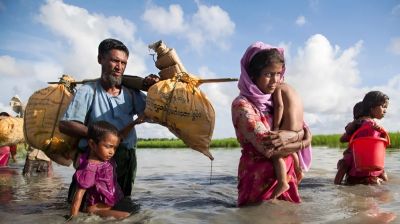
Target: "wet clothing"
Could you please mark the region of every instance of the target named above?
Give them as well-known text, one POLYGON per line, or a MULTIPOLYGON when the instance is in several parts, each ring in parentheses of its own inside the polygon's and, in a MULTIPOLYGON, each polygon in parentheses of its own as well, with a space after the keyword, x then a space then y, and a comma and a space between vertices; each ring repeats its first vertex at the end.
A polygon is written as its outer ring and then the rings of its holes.
MULTIPOLYGON (((384 174, 384 170, 372 171, 360 171, 355 168, 353 153, 353 149, 349 148, 343 153, 343 159, 339 160, 337 165, 338 169, 346 169, 346 174, 345 183, 350 185, 359 184, 371 184, 376 183, 377 178, 384 174)), ((371 136, 369 137, 382 137, 382 133, 374 128, 375 122, 371 119, 364 119, 359 128, 364 129, 357 133, 357 134, 354 138, 371 136)))
POLYGON ((81 188, 86 189, 86 200, 87 206, 91 206, 98 203, 102 203, 111 206, 113 206, 124 197, 121 189, 117 182, 116 169, 116 164, 114 159, 107 161, 96 163, 98 162, 88 161, 89 153, 85 153, 80 156, 79 167, 76 171, 74 175, 77 185, 81 188))
MULTIPOLYGON (((271 157, 274 150, 264 147, 264 138, 270 134, 273 119, 272 115, 274 107, 272 98, 272 94, 266 94, 260 90, 251 77, 248 70, 253 57, 262 51, 276 49, 284 57, 284 49, 271 46, 262 42, 258 41, 249 46, 240 61, 241 68, 241 72, 238 84, 240 94, 232 103, 232 119, 236 134, 237 139, 242 147, 242 157, 241 155, 238 171, 238 206, 261 202, 261 201, 270 199, 272 194, 276 187, 277 182, 271 157), (259 153, 264 151, 265 154, 259 153)), ((278 199, 299 203, 301 201, 297 187, 298 183, 296 175, 294 171, 294 162, 291 155, 283 159, 286 165, 287 179, 290 189, 279 196, 278 199)), ((305 170, 309 169, 311 162, 311 148, 307 147, 303 153, 298 153, 300 163, 305 170)), ((279 81, 283 81, 285 73, 285 66, 283 62, 279 81)))
POLYGON ((11 152, 12 148, 16 148, 16 146, 15 145, 11 146, 7 146, 7 145, 5 146, 1 146, 0 149, 0 167, 3 166, 8 166, 9 161, 11 154, 11 152))
MULTIPOLYGON (((272 122, 272 116, 269 114, 262 114, 245 96, 239 96, 232 102, 232 118, 237 138, 242 148, 242 153, 239 164, 238 173, 238 206, 261 202, 270 198, 276 186, 277 182, 272 161, 258 151, 256 147, 263 151, 267 150, 266 154, 272 155, 274 149, 266 149, 263 143, 263 138, 270 133, 272 122)), ((298 183, 294 168, 294 163, 291 155, 283 159, 286 165, 287 179, 290 187, 288 191, 284 192, 278 199, 284 200, 297 203, 301 201, 298 189, 298 183)))
POLYGON ((344 142, 349 142, 352 135, 356 130, 360 128, 364 121, 364 119, 357 119, 347 124, 345 128, 345 132, 341 137, 341 141, 344 142))
MULTIPOLYGON (((99 81, 87 83, 79 88, 61 120, 73 121, 77 121, 86 125, 96 121, 103 120, 111 123, 120 130, 127 126, 134 119, 134 115, 143 114, 146 102, 144 94, 138 90, 132 90, 122 86, 121 93, 117 96, 113 96, 109 94, 104 90, 99 81)), ((135 149, 137 141, 136 130, 133 128, 128 135, 121 142, 114 156, 117 166, 117 171, 118 181, 123 191, 125 196, 130 196, 136 172, 136 156, 135 149)), ((87 140, 82 138, 79 142, 79 149, 87 150, 87 140)), ((76 187, 70 186, 69 202, 71 199, 71 191, 76 187)))
POLYGON ((129 149, 124 147, 125 146, 120 145, 116 151, 116 152, 113 157, 113 158, 116 162, 116 164, 118 164, 116 168, 118 184, 120 185, 125 196, 130 196, 132 191, 132 186, 133 186, 136 175, 137 164, 136 151, 134 148, 129 149))
POLYGON ((16 155, 17 153, 17 149, 16 145, 12 146, 10 148, 10 153, 12 157, 16 155))
MULTIPOLYGON (((132 90, 122 86, 121 93, 117 96, 113 96, 107 93, 101 86, 100 81, 88 83, 81 86, 77 91, 73 99, 67 108, 66 112, 61 120, 73 121, 77 121, 86 125, 88 125, 96 121, 104 120, 112 124, 120 130, 127 126, 131 122, 133 121, 133 116, 144 112, 146 102, 144 94, 138 90, 132 90)), ((137 141, 136 130, 133 128, 126 138, 124 138, 120 144, 124 145, 128 149, 135 147, 137 141)), ((79 143, 79 148, 85 148, 87 145, 87 139, 81 139, 79 143)))
POLYGON ((52 173, 52 163, 51 161, 37 160, 31 160, 27 158, 23 169, 23 175, 32 176, 30 175, 41 174, 46 174, 52 173))
POLYGON ((29 176, 37 174, 51 174, 53 170, 52 167, 52 163, 49 157, 47 157, 45 153, 41 150, 29 146, 23 171, 23 175, 29 176))

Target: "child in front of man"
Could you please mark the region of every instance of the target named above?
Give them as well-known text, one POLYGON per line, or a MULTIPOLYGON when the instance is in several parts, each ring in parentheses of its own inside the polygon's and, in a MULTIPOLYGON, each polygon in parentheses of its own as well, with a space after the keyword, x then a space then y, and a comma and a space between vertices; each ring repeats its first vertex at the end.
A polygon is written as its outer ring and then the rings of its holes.
POLYGON ((120 138, 117 128, 111 124, 105 121, 98 121, 88 126, 88 143, 90 150, 79 158, 79 166, 74 175, 78 187, 73 199, 71 207, 70 218, 77 216, 84 199, 87 206, 83 206, 83 212, 98 215, 102 217, 113 217, 117 219, 122 219, 128 217, 131 213, 112 209, 123 197, 123 193, 117 181, 116 170, 116 164, 113 157, 120 142, 120 138))

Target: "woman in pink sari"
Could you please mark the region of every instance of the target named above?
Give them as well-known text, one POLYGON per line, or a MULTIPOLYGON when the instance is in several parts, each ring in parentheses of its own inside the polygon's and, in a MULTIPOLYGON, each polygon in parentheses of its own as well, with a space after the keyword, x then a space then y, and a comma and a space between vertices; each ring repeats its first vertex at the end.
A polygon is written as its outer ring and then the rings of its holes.
POLYGON ((271 131, 272 123, 273 102, 271 96, 278 84, 283 81, 285 67, 283 53, 283 49, 270 46, 261 42, 256 42, 247 49, 241 60, 241 73, 238 85, 241 94, 232 102, 232 119, 235 129, 237 138, 242 148, 242 154, 240 160, 238 171, 238 206, 241 206, 259 203, 265 200, 274 199, 272 195, 277 185, 277 181, 271 157, 276 156, 283 157, 286 165, 287 180, 290 188, 277 198, 283 200, 297 203, 301 202, 300 196, 298 192, 298 183, 294 168, 293 158, 289 155, 302 149, 298 154, 303 169, 308 170, 311 160, 310 148, 311 136, 309 130, 305 126, 304 131, 296 132, 283 130, 276 132, 271 131))

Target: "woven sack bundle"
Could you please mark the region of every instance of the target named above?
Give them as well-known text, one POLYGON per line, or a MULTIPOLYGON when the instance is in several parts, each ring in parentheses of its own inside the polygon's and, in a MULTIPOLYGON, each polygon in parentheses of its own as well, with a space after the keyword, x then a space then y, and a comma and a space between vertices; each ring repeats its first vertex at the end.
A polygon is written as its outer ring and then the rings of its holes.
POLYGON ((24 124, 24 133, 27 143, 35 148, 41 149, 52 160, 61 165, 68 166, 71 164, 76 152, 76 144, 78 139, 71 137, 60 132, 58 126, 59 121, 73 97, 73 92, 70 83, 74 81, 70 76, 63 75, 59 84, 53 84, 32 94, 27 103, 25 111, 24 124))
POLYGON ((0 116, 0 146, 9 145, 14 145, 25 142, 24 136, 23 129, 23 118, 13 117, 4 116, 0 116))
POLYGON ((215 112, 213 107, 204 93, 197 88, 198 79, 186 73, 178 75, 174 73, 174 78, 160 81, 149 88, 146 100, 145 116, 154 122, 167 127, 174 135, 180 139, 189 147, 204 154, 212 160, 214 159, 209 150, 215 122, 215 112))

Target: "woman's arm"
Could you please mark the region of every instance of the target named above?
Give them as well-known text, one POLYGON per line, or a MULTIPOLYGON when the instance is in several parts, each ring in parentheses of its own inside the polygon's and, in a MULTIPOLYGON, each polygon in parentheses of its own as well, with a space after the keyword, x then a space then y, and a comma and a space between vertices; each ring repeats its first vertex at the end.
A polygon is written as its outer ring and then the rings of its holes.
POLYGON ((80 188, 78 187, 77 191, 75 193, 71 206, 71 210, 70 214, 72 218, 72 216, 77 216, 79 212, 79 209, 81 205, 84 194, 86 190, 87 189, 80 188))
POLYGON ((281 149, 284 146, 289 144, 290 143, 298 142, 302 139, 304 138, 304 130, 298 131, 300 132, 285 130, 280 130, 278 131, 274 131, 270 132, 270 135, 264 137, 264 144, 269 148, 277 149, 281 149))
POLYGON ((262 120, 267 118, 262 117, 257 111, 250 103, 242 99, 240 99, 233 102, 232 107, 232 116, 233 124, 239 137, 243 139, 241 143, 245 142, 249 142, 254 146, 256 150, 268 158, 272 156, 275 150, 281 148, 285 145, 294 142, 298 141, 303 138, 303 131, 299 132, 282 130, 283 131, 271 131, 269 126, 265 124, 262 120))
POLYGON ((266 137, 270 135, 270 127, 264 124, 262 115, 258 111, 255 107, 250 104, 247 100, 243 99, 236 99, 232 104, 232 121, 234 126, 236 130, 238 141, 242 144, 249 144, 253 145, 255 149, 263 155, 270 156, 272 155, 273 147, 271 147, 265 139, 266 137))
POLYGON ((299 141, 298 136, 296 133, 295 136, 296 137, 288 138, 285 145, 284 141, 280 141, 279 146, 276 147, 273 153, 274 156, 283 157, 285 157, 291 154, 307 147, 311 144, 312 137, 311 133, 308 128, 309 127, 305 127, 303 128, 304 132, 304 137, 300 140, 299 141))

